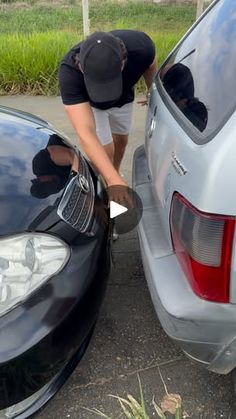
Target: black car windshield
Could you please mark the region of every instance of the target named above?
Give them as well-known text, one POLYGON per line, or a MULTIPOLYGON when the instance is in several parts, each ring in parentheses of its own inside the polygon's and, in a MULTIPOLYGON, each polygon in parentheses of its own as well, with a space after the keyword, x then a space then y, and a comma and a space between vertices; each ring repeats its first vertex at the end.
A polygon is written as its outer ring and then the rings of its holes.
POLYGON ((165 64, 160 73, 160 77, 157 81, 157 85, 162 85, 174 103, 197 130, 201 132, 204 137, 210 137, 226 122, 236 107, 235 83, 236 71, 236 4, 235 0, 220 0, 215 5, 186 38, 165 64))

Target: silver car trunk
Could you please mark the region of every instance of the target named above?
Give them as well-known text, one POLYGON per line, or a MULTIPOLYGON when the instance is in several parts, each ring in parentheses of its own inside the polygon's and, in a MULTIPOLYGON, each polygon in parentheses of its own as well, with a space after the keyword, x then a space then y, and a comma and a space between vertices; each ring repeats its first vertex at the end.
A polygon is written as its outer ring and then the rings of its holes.
POLYGON ((148 110, 146 136, 145 144, 149 168, 154 190, 154 195, 163 209, 163 221, 169 233, 169 214, 172 196, 176 190, 180 193, 194 206, 202 211, 215 214, 236 215, 235 185, 236 171, 235 157, 236 153, 236 114, 233 114, 229 121, 211 142, 201 145, 194 143, 168 110, 162 100, 155 86, 154 86, 148 110))
MULTIPOLYGON (((203 213, 210 216, 236 216, 236 201, 234 195, 236 171, 235 157, 236 153, 236 122, 234 85, 236 66, 235 56, 236 50, 236 6, 234 0, 215 1, 206 14, 189 32, 170 55, 160 70, 153 85, 147 116, 145 145, 147 158, 147 164, 150 175, 153 191, 153 196, 158 206, 163 230, 172 248, 172 241, 170 227, 170 215, 173 196, 176 191, 191 205, 203 213)), ((230 302, 236 302, 236 252, 234 239, 231 263, 230 302)))

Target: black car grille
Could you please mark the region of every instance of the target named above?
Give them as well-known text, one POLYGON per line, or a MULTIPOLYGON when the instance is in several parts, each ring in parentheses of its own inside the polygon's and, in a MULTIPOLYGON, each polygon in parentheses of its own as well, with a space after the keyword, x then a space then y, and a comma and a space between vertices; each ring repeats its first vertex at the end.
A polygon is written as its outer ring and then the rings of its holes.
POLYGON ((58 215, 67 223, 77 230, 82 233, 90 232, 93 219, 94 203, 95 198, 95 194, 93 182, 89 169, 88 165, 86 161, 83 156, 79 153, 78 157, 79 159, 79 172, 69 180, 68 184, 67 184, 57 210, 58 215))

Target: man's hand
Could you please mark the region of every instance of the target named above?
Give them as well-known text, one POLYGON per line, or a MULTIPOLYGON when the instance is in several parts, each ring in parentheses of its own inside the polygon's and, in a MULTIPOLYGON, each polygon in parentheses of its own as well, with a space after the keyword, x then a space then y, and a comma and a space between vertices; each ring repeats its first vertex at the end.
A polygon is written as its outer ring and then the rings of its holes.
POLYGON ((151 93, 147 91, 143 96, 144 97, 140 98, 142 99, 136 102, 142 106, 147 106, 148 104, 149 99, 151 94, 149 94, 151 93))
POLYGON ((126 181, 121 177, 117 178, 107 184, 108 188, 107 187, 109 202, 113 201, 121 205, 130 209, 134 208, 133 196, 132 191, 129 187, 126 181))

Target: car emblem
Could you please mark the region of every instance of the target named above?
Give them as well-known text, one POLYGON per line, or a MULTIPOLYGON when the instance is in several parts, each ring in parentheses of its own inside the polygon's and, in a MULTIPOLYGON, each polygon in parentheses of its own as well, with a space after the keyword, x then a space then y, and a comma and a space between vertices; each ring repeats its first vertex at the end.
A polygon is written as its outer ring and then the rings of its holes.
POLYGON ((88 194, 90 190, 89 183, 85 177, 85 176, 80 174, 78 178, 78 181, 79 185, 84 193, 88 194))
POLYGON ((178 174, 182 176, 182 175, 186 175, 186 174, 188 171, 181 161, 179 159, 174 151, 171 154, 171 162, 175 170, 178 174))

